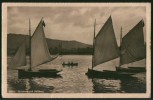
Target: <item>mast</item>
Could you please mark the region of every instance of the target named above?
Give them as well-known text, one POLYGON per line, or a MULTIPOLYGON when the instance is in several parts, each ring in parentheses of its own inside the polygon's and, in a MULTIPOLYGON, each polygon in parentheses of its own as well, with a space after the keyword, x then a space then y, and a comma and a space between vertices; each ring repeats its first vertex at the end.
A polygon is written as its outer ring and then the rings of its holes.
POLYGON ((29 60, 30 63, 29 70, 30 72, 32 68, 31 67, 31 23, 29 18, 29 47, 30 51, 29 60))
POLYGON ((94 48, 95 44, 95 32, 96 22, 96 18, 95 20, 94 26, 94 30, 93 43, 93 48, 92 61, 92 69, 93 71, 94 63, 94 53, 95 49, 94 51, 95 46, 94 48))
MULTIPOLYGON (((121 48, 122 38, 122 27, 121 25, 120 37, 120 50, 121 52, 121 48)), ((120 60, 119 67, 121 67, 121 57, 120 55, 120 60)))

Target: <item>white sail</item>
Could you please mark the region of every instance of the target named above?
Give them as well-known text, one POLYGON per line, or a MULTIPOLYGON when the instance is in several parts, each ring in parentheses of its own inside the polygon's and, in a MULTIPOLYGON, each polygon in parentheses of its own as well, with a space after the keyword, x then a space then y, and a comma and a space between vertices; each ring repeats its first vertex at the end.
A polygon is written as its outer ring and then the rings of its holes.
POLYGON ((95 66, 105 62, 109 61, 118 57, 119 57, 119 49, 117 45, 117 41, 116 40, 114 31, 112 21, 111 16, 110 16, 104 25, 101 29, 98 34, 95 38, 94 49, 94 58, 93 56, 94 61, 93 65, 95 66))
POLYGON ((26 64, 26 52, 25 48, 26 50, 25 45, 25 40, 20 46, 17 51, 11 62, 9 67, 13 69, 13 68, 22 67, 20 66, 25 66, 26 64))
POLYGON ((122 40, 121 47, 121 54, 120 61, 120 65, 126 64, 140 60, 144 59, 146 56, 146 47, 144 42, 144 38, 143 31, 144 23, 142 19, 138 24, 125 35, 122 40))
POLYGON ((47 62, 52 60, 53 59, 55 58, 51 58, 48 48, 46 40, 44 31, 43 26, 44 28, 45 24, 43 20, 41 20, 38 25, 35 31, 34 32, 33 36, 31 38, 31 67, 33 67, 47 62))

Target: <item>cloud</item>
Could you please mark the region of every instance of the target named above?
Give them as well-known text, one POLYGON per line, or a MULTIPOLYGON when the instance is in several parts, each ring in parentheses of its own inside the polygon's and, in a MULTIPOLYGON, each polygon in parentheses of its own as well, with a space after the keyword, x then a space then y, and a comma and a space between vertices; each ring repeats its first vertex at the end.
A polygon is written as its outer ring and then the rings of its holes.
POLYGON ((31 28, 33 33, 38 23, 43 16, 46 24, 45 30, 46 36, 46 37, 55 39, 68 40, 75 40, 86 43, 92 44, 93 34, 93 27, 95 18, 96 18, 97 24, 96 29, 96 33, 99 33, 98 32, 110 15, 111 15, 113 20, 113 24, 117 41, 119 41, 120 37, 120 29, 122 25, 124 31, 123 32, 124 35, 135 25, 143 18, 145 22, 146 20, 146 11, 145 7, 65 7, 42 7, 33 6, 29 7, 9 7, 8 10, 8 33, 27 34, 29 29, 28 22, 29 17, 31 20, 31 28))

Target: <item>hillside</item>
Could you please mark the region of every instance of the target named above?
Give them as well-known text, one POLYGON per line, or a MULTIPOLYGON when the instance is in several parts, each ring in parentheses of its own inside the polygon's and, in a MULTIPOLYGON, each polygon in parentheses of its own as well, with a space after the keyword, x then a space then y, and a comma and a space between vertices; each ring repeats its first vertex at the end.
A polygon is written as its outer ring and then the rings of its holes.
MULTIPOLYGON (((92 46, 90 45, 75 41, 65 41, 61 40, 49 39, 47 37, 47 42, 49 50, 51 54, 59 53, 59 52, 63 54, 91 54, 92 52, 92 46)), ((14 54, 19 46, 24 40, 25 38, 26 40, 26 50, 28 55, 29 51, 29 37, 28 35, 14 34, 8 34, 7 39, 7 44, 8 54, 11 55, 9 54, 14 54)))

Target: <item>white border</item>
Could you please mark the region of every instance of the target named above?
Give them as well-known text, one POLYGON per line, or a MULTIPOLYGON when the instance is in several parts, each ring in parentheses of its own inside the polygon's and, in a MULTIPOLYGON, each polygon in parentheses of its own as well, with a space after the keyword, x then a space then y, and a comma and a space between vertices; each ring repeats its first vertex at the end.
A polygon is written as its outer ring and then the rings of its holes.
POLYGON ((151 96, 151 3, 2 3, 2 77, 2 97, 5 98, 150 98, 151 96), (37 6, 44 7, 48 6, 69 7, 74 7, 72 6, 78 7, 82 6, 83 7, 87 6, 90 7, 101 6, 106 7, 110 6, 113 7, 130 7, 135 6, 133 7, 140 6, 146 7, 146 39, 147 49, 146 66, 147 70, 146 75, 146 93, 94 93, 96 94, 92 93, 7 93, 7 7, 9 6, 37 6))

